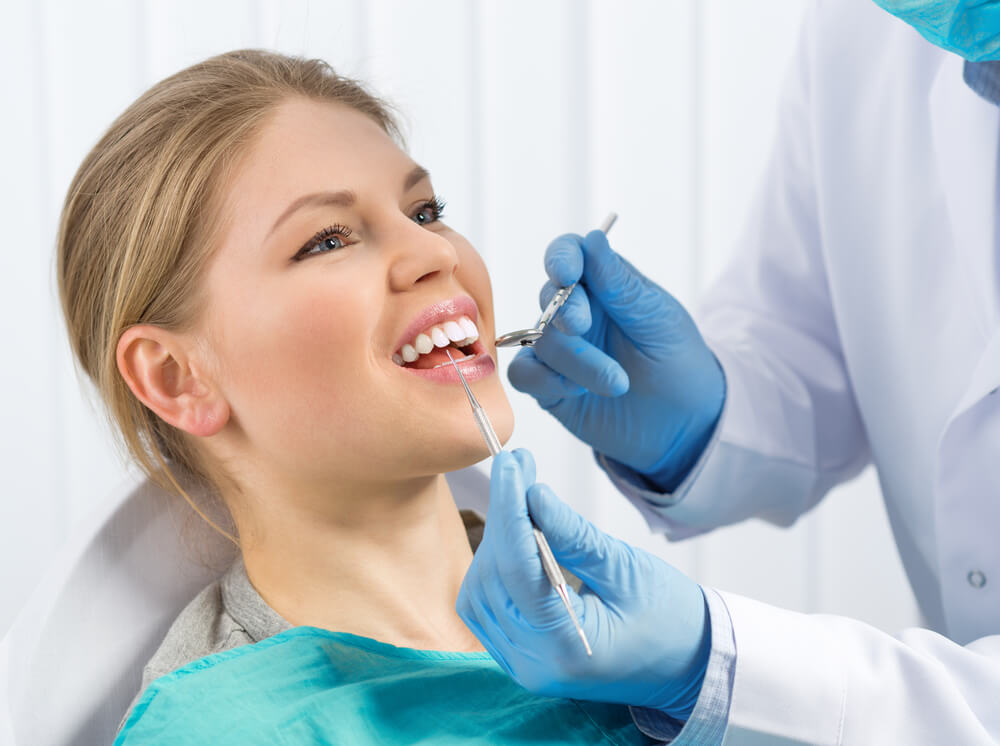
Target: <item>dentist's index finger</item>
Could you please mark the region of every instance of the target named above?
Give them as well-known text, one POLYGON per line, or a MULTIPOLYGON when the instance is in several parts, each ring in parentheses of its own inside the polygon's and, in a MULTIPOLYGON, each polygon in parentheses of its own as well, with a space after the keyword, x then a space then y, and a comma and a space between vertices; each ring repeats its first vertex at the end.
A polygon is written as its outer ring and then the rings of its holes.
POLYGON ((553 240, 546 249, 544 260, 545 270, 551 280, 559 287, 567 286, 579 280, 583 273, 584 260, 582 244, 583 238, 576 234, 564 234, 553 240))
POLYGON ((586 393, 586 389, 554 371, 538 359, 530 348, 522 348, 508 367, 508 378, 515 389, 533 396, 543 408, 548 409, 555 406, 565 399, 580 396, 586 393))
POLYGON ((629 385, 628 375, 618 362, 580 336, 570 336, 563 334, 556 329, 547 329, 534 345, 533 351, 537 359, 557 373, 598 395, 612 397, 621 395, 628 391, 629 385))

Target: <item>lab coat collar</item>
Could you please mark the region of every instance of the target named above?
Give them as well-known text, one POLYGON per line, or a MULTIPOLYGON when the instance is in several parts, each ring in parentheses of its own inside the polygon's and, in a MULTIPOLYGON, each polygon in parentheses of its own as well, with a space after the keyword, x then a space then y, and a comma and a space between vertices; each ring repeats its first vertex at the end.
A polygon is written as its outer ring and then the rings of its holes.
POLYGON ((930 108, 934 147, 948 210, 956 252, 974 298, 975 318, 969 320, 982 332, 983 353, 951 418, 961 415, 995 388, 1000 367, 1000 334, 998 327, 1000 311, 997 295, 997 243, 996 236, 998 137, 1000 137, 1000 108, 986 101, 968 87, 963 78, 963 61, 955 55, 945 53, 930 92, 930 108))
POLYGON ((942 54, 942 61, 932 86, 930 96, 930 111, 934 146, 957 255, 975 298, 976 318, 972 321, 981 329, 985 342, 993 336, 1000 310, 997 298, 995 272, 983 272, 983 257, 995 255, 997 149, 1000 132, 1000 109, 980 97, 963 80, 963 59, 953 54, 942 54))

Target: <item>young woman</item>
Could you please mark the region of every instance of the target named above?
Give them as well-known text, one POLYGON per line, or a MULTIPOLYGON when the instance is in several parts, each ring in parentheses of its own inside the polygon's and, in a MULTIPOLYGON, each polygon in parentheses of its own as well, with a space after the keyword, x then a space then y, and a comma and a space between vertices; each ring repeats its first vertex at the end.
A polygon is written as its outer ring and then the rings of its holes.
POLYGON ((492 296, 486 268, 471 244, 445 224, 428 172, 402 149, 392 116, 382 102, 323 63, 242 50, 210 59, 156 84, 125 111, 88 155, 70 187, 57 245, 60 294, 74 354, 99 391, 127 449, 153 479, 182 496, 207 520, 211 511, 180 486, 182 474, 226 508, 228 527, 214 523, 238 544, 239 557, 221 579, 201 593, 181 614, 145 671, 142 688, 124 722, 117 743, 361 743, 418 742, 645 743, 625 707, 536 696, 519 687, 499 668, 455 611, 456 599, 475 548, 443 475, 487 456, 446 350, 450 350, 505 442, 512 432, 513 415, 496 372, 492 296))

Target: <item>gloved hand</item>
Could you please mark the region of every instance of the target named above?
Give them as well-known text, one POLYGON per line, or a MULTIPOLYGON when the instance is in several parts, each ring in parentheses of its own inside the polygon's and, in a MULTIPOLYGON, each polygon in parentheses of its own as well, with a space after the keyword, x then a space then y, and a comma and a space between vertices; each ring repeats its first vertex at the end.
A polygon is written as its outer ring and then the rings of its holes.
POLYGON ((545 254, 545 267, 550 279, 540 293, 543 308, 558 287, 581 281, 533 348, 523 348, 509 365, 508 376, 514 388, 531 395, 575 435, 599 451, 641 473, 662 491, 671 492, 692 468, 711 437, 726 395, 722 368, 704 342, 689 314, 671 295, 643 275, 610 248, 604 233, 595 229, 584 238, 569 233, 552 241, 545 254))
POLYGON ((483 538, 463 581, 456 604, 457 612, 494 658, 521 686, 539 695, 626 704, 658 709, 680 720, 688 720, 700 691, 710 651, 710 627, 704 596, 699 585, 662 560, 601 532, 563 503, 543 484, 534 484, 535 466, 528 450, 498 453, 492 464, 490 500, 483 538), (542 568, 528 512, 547 538, 556 560, 583 581, 580 595, 568 587, 571 602, 594 652, 589 658, 570 617, 542 568))

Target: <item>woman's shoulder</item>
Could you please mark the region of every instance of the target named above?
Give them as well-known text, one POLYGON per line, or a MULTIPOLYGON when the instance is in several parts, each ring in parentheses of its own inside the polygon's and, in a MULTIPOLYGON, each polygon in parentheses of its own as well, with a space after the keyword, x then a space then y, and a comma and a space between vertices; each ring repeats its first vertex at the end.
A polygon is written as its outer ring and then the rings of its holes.
POLYGON ((235 564, 233 569, 204 588, 189 602, 172 623, 159 647, 143 668, 140 688, 122 719, 122 724, 150 684, 155 680, 203 657, 255 642, 247 630, 234 617, 227 606, 223 588, 227 578, 235 568, 235 564))
POLYGON ((254 641, 228 610, 224 601, 222 586, 224 579, 220 578, 203 589, 182 611, 171 625, 161 644, 144 668, 142 685, 143 689, 154 679, 171 672, 197 659, 254 641))

